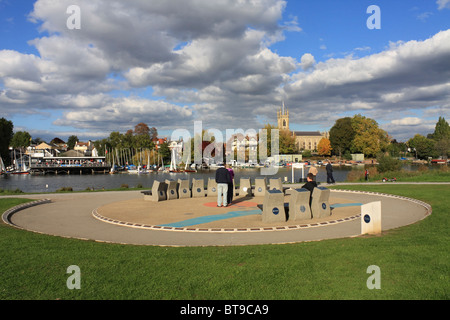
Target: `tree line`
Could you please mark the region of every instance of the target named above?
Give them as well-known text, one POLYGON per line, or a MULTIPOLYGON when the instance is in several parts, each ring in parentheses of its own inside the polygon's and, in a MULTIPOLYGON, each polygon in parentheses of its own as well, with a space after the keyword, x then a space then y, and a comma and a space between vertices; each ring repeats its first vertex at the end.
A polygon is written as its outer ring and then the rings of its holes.
MULTIPOLYGON (((424 159, 450 156, 450 126, 444 117, 440 117, 435 126, 434 132, 425 136, 417 134, 406 142, 398 142, 390 137, 387 132, 381 129, 375 120, 358 114, 352 117, 346 117, 338 119, 330 130, 329 139, 323 138, 319 143, 316 150, 319 155, 326 156, 332 155, 350 159, 352 153, 361 153, 368 157, 375 157, 382 153, 396 157, 405 156, 408 152, 419 159, 424 159)), ((106 155, 108 150, 125 149, 134 150, 134 156, 141 150, 155 150, 155 141, 158 137, 157 129, 144 123, 139 123, 134 128, 122 133, 115 131, 110 133, 108 138, 98 140, 93 142, 100 155, 106 155)), ((18 131, 14 133, 13 122, 1 117, 0 122, 0 155, 6 165, 10 165, 9 147, 25 149, 33 142, 37 144, 44 141, 38 138, 33 140, 27 131, 18 131)), ((279 149, 280 154, 294 154, 300 152, 307 156, 309 150, 298 150, 295 144, 295 138, 288 130, 280 130, 279 149)), ((158 146, 158 157, 162 156, 165 162, 170 158, 170 150, 167 142, 158 146)), ((78 140, 77 136, 73 135, 68 138, 67 145, 69 150, 73 149, 78 140)), ((277 127, 268 124, 262 129, 267 129, 269 142, 271 130, 277 127)), ((60 138, 54 138, 51 143, 59 144, 64 143, 60 138)), ((268 143, 268 154, 270 157, 270 143, 268 143)))

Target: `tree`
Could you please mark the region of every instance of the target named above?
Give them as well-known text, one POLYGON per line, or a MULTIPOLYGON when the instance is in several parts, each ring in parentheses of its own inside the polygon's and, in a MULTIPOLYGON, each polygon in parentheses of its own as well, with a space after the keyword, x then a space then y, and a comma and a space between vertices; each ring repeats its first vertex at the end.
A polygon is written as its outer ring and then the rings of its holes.
POLYGON ((149 135, 150 129, 147 124, 143 123, 140 123, 135 126, 134 133, 136 135, 149 135))
POLYGON ((442 139, 450 139, 450 126, 444 117, 439 117, 439 119, 437 123, 436 122, 435 130, 431 137, 433 140, 438 141, 442 139))
POLYGON ((11 141, 11 145, 13 148, 17 148, 26 149, 29 145, 30 147, 31 140, 31 136, 28 132, 24 131, 19 131, 15 133, 11 141))
POLYGON ((0 157, 3 159, 5 166, 9 166, 11 164, 10 160, 9 149, 10 143, 13 137, 13 129, 14 127, 12 122, 1 117, 0 122, 0 157))
POLYGON ((394 138, 389 145, 387 149, 387 150, 392 157, 400 157, 401 155, 405 155, 407 151, 407 147, 406 143, 402 142, 397 142, 396 138, 395 140, 394 138))
POLYGON ((331 145, 330 140, 326 138, 322 138, 319 142, 317 147, 318 151, 318 154, 322 156, 327 156, 331 155, 332 148, 331 145))
POLYGON ((354 138, 352 142, 351 151, 354 153, 362 153, 367 156, 371 157, 375 157, 380 151, 385 151, 390 141, 389 137, 385 131, 379 128, 377 122, 374 120, 358 114, 352 118, 352 127, 355 133, 354 138))
POLYGON ((140 123, 135 126, 134 132, 133 145, 136 149, 149 148, 151 149, 153 144, 150 135, 150 128, 144 123, 140 123))
POLYGON ((67 146, 68 144, 68 150, 73 150, 75 146, 76 143, 80 141, 79 140, 77 136, 73 135, 71 135, 68 139, 67 146))
POLYGON ((330 145, 335 154, 337 154, 340 156, 345 153, 349 153, 352 145, 353 140, 355 136, 355 132, 352 126, 352 122, 350 117, 346 117, 337 120, 335 124, 330 130, 330 145))
POLYGON ((291 133, 289 130, 280 130, 279 135, 279 150, 280 154, 292 154, 296 153, 295 138, 291 133))
POLYGON ((162 157, 163 161, 163 163, 167 163, 167 161, 171 159, 171 151, 167 142, 165 142, 160 145, 159 153, 162 157))
POLYGON ((450 139, 448 138, 443 138, 435 142, 435 149, 438 156, 447 157, 449 157, 450 155, 450 139))
POLYGON ((417 157, 417 158, 426 160, 429 157, 435 157, 436 155, 435 145, 435 141, 431 139, 429 139, 419 134, 417 134, 407 142, 408 146, 416 153, 417 157))
POLYGON ((433 139, 436 143, 435 142, 436 155, 444 157, 448 157, 450 153, 450 126, 447 121, 443 117, 439 117, 439 119, 435 126, 435 130, 433 134, 429 135, 431 139, 433 139))
POLYGON ((392 171, 396 171, 401 169, 402 163, 397 159, 387 155, 380 153, 377 158, 378 165, 377 168, 378 172, 382 173, 392 171))
MULTIPOLYGON (((266 124, 263 128, 264 131, 265 129, 267 134, 266 137, 266 141, 262 141, 262 138, 259 133, 257 134, 258 144, 258 161, 260 155, 267 155, 267 157, 271 157, 272 155, 271 149, 272 145, 271 140, 272 134, 272 130, 277 130, 277 127, 269 124, 266 124)), ((280 151, 280 147, 279 145, 279 149, 280 151)), ((281 131, 280 134, 281 136, 281 131)))

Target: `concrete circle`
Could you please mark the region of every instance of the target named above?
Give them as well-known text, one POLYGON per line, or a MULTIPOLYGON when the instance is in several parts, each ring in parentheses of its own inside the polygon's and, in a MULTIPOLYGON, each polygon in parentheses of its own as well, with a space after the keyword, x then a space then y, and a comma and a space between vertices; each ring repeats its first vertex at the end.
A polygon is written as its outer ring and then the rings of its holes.
MULTIPOLYGON (((98 209, 128 201, 140 201, 143 197, 141 193, 136 191, 122 191, 118 192, 29 195, 23 197, 42 201, 33 205, 9 210, 2 215, 4 221, 18 228, 34 232, 57 236, 102 242, 141 245, 170 246, 223 246, 292 243, 359 236, 361 232, 361 218, 360 213, 343 219, 336 219, 332 216, 320 222, 312 221, 308 224, 298 224, 294 221, 278 226, 235 228, 200 227, 188 228, 159 227, 155 225, 146 227, 125 221, 106 221, 94 215, 98 209)), ((348 202, 367 203, 375 201, 381 201, 382 207, 382 230, 388 230, 417 222, 431 214, 431 206, 423 202, 414 199, 377 193, 336 190, 331 190, 330 198, 335 197, 348 200, 348 202)), ((194 203, 203 198, 188 198, 194 203)), ((174 202, 186 200, 185 199, 163 201, 167 204, 170 201, 174 202)), ((210 202, 215 199, 205 197, 205 201, 210 202)), ((195 212, 186 212, 186 215, 191 214, 195 216, 195 212)), ((195 205, 190 208, 195 211, 195 205)))

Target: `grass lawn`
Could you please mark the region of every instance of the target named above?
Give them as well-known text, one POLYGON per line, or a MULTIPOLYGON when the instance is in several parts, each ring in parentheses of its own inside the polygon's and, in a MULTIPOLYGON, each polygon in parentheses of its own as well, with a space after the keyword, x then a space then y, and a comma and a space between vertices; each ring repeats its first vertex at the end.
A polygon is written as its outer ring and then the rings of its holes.
MULTIPOLYGON (((269 245, 226 247, 179 248, 107 244, 48 236, 19 230, 0 223, 0 299, 95 299, 214 300, 218 299, 233 300, 379 299, 439 299, 448 300, 450 296, 449 273, 450 269, 449 248, 449 209, 450 185, 387 185, 370 186, 342 186, 343 189, 368 190, 401 195, 422 200, 432 205, 433 211, 431 216, 415 224, 386 232, 381 236, 372 236, 282 245, 269 245), (66 271, 72 264, 81 268, 81 290, 69 290, 65 283, 70 276, 66 271), (381 273, 381 289, 368 290, 366 283, 369 276, 366 269, 372 265, 379 266, 381 273)), ((0 213, 26 200, 16 199, 0 199, 0 213)))

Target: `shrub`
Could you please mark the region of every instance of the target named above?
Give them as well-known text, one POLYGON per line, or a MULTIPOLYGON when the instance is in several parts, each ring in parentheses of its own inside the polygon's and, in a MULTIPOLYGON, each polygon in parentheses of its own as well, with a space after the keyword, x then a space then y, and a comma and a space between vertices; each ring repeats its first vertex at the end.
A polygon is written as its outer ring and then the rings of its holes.
POLYGON ((364 171, 355 169, 349 172, 347 176, 347 180, 351 182, 358 181, 364 178, 364 171))
POLYGON ((402 164, 401 164, 400 160, 384 155, 380 155, 382 156, 377 157, 378 165, 377 170, 378 168, 378 172, 383 173, 383 172, 396 171, 401 169, 402 164))

